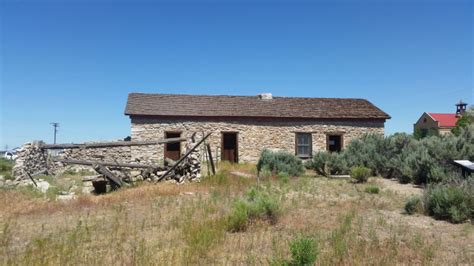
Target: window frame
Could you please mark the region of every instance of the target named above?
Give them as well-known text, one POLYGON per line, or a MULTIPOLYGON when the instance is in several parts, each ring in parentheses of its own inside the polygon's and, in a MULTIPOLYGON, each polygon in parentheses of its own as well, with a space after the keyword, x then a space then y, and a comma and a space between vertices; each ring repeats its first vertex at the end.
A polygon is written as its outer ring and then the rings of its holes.
POLYGON ((295 155, 300 158, 311 158, 312 156, 312 133, 306 132, 295 132, 295 155), (305 136, 308 138, 308 144, 301 144, 299 143, 299 139, 298 137, 302 135, 305 136), (299 154, 299 147, 308 147, 309 153, 307 154, 299 154))

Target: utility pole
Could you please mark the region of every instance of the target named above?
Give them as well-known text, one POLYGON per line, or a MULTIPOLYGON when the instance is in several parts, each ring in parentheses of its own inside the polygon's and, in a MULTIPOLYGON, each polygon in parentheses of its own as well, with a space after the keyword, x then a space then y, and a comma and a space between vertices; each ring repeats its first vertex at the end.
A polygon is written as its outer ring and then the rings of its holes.
POLYGON ((56 142, 57 128, 59 127, 59 123, 55 122, 52 122, 51 124, 54 128, 54 144, 56 144, 56 142))

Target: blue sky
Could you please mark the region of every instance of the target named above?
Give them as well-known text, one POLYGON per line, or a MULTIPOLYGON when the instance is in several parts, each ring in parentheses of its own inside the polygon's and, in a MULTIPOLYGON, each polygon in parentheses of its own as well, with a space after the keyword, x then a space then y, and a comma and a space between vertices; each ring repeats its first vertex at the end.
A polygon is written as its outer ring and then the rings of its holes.
POLYGON ((347 97, 366 98, 394 117, 386 123, 386 133, 402 131, 411 132, 413 124, 424 111, 439 112, 453 112, 455 102, 461 99, 473 104, 473 5, 471 1, 315 1, 311 2, 229 1, 127 2, 95 1, 6 1, 1 4, 1 124, 0 147, 12 147, 33 139, 41 139, 52 143, 52 122, 60 122, 58 142, 75 142, 120 139, 130 134, 129 119, 123 114, 128 92, 189 93, 206 94, 254 95, 267 91, 279 96, 329 97, 347 97))

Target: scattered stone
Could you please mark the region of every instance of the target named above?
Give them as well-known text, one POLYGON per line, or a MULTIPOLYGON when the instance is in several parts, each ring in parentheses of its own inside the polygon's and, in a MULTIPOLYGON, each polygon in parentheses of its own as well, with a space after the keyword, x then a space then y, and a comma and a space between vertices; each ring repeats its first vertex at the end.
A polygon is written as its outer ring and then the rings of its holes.
POLYGON ((57 201, 68 201, 76 199, 76 195, 73 193, 67 193, 69 194, 62 195, 58 195, 56 198, 57 201))
POLYGON ((85 194, 90 194, 94 191, 93 187, 89 186, 84 186, 82 189, 82 193, 85 194))
MULTIPOLYGON (((36 182, 37 186, 37 189, 41 191, 42 193, 46 193, 50 186, 50 185, 47 181, 43 180, 42 181, 41 179, 36 182)), ((32 181, 31 184, 33 184, 34 185, 32 181)))
POLYGON ((29 142, 23 145, 17 152, 17 157, 12 171, 14 176, 18 179, 29 179, 27 173, 34 173, 39 172, 45 169, 53 170, 55 168, 52 163, 48 162, 48 156, 43 149, 39 147, 44 143, 40 141, 36 141, 32 142, 29 142))
POLYGON ((231 174, 239 177, 248 178, 253 178, 256 176, 246 173, 237 171, 233 171, 231 172, 229 173, 231 174))

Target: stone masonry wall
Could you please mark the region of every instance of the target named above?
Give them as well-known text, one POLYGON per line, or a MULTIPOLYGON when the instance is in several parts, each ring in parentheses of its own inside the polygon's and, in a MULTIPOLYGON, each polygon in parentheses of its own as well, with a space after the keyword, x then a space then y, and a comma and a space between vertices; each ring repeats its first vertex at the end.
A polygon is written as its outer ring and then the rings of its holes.
MULTIPOLYGON (((221 132, 238 132, 238 154, 239 162, 257 162, 261 151, 265 148, 276 150, 285 150, 293 154, 295 153, 295 133, 312 133, 312 149, 313 153, 326 150, 326 140, 327 134, 334 133, 342 134, 344 147, 351 140, 361 136, 366 133, 384 134, 384 120, 332 121, 287 120, 282 121, 259 119, 236 119, 232 121, 225 119, 216 119, 208 120, 191 118, 193 119, 167 119, 156 117, 132 117, 131 135, 133 141, 139 141, 165 138, 165 131, 182 131, 181 137, 189 137, 195 132, 205 133, 213 132, 208 141, 211 145, 214 158, 220 158, 220 154, 216 154, 216 148, 221 146, 221 132)), ((164 159, 164 145, 152 145, 148 146, 131 147, 131 160, 152 161, 156 162, 164 159)), ((183 142, 180 150, 185 151, 183 142)))
POLYGON ((65 150, 65 158, 70 159, 97 161, 102 161, 124 163, 131 163, 131 147, 127 146, 117 146, 119 147, 95 148, 89 148, 69 149, 65 150))

